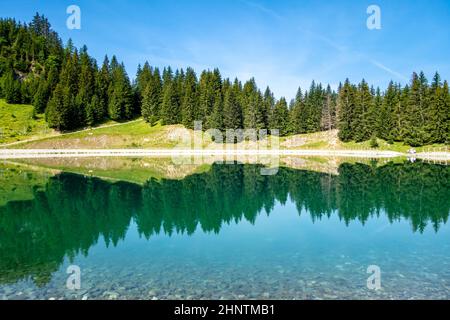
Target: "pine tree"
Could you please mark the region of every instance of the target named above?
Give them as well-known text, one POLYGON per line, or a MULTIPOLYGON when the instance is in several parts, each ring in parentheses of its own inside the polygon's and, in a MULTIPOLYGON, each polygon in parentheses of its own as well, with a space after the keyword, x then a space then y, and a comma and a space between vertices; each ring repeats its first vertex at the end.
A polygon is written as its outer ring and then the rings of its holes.
POLYGON ((266 87, 263 97, 263 102, 262 100, 265 117, 265 127, 269 129, 271 129, 271 124, 270 120, 272 116, 274 107, 275 107, 275 100, 274 96, 269 87, 266 87))
POLYGON ((144 119, 152 125, 153 125, 160 119, 161 113, 160 111, 162 86, 160 74, 158 69, 156 68, 143 93, 142 108, 142 115, 144 119))
POLYGON ((94 124, 95 120, 94 110, 91 107, 91 101, 94 94, 95 86, 95 75, 97 71, 93 61, 89 56, 87 52, 87 48, 83 46, 83 48, 80 52, 80 74, 78 80, 78 92, 75 99, 77 107, 77 117, 80 124, 85 122, 91 126, 94 124), (92 118, 88 120, 86 118, 89 114, 92 118), (87 108, 90 108, 89 113, 87 108))
POLYGON ((95 110, 97 106, 94 104, 98 103, 98 100, 94 100, 94 98, 92 98, 92 101, 87 104, 85 108, 85 118, 86 124, 90 127, 94 125, 96 121, 95 110))
POLYGON ((265 110, 262 102, 263 100, 261 94, 258 89, 254 77, 244 84, 241 100, 243 113, 244 123, 244 128, 255 129, 261 129, 266 128, 265 117, 266 119, 265 110))
POLYGON ((162 79, 163 79, 162 95, 161 106, 161 115, 162 123, 166 125, 180 123, 181 121, 180 107, 178 103, 177 92, 177 85, 174 80, 172 69, 169 67, 163 69, 162 79))
POLYGON ((139 98, 142 98, 144 91, 147 87, 149 82, 152 80, 153 76, 153 70, 152 68, 146 60, 142 69, 140 65, 139 64, 136 76, 136 87, 139 98))
POLYGON ((216 129, 221 131, 224 129, 223 124, 223 112, 224 114, 223 106, 222 97, 220 92, 217 92, 214 101, 213 109, 211 115, 209 116, 207 125, 208 129, 216 129))
POLYGON ((443 90, 442 90, 440 107, 438 111, 439 116, 438 116, 442 124, 438 128, 438 142, 449 144, 450 142, 450 91, 448 82, 444 80, 443 90))
POLYGON ((332 91, 330 86, 328 85, 325 93, 323 107, 322 112, 321 125, 321 129, 323 130, 327 130, 329 131, 335 128, 336 124, 336 116, 335 114, 336 110, 334 93, 332 91))
POLYGON ((394 133, 394 141, 404 141, 404 127, 407 120, 407 113, 409 98, 410 87, 407 85, 403 88, 398 84, 397 88, 399 99, 394 111, 395 126, 394 133))
POLYGON ((88 115, 86 115, 88 125, 92 125, 96 123, 100 122, 104 120, 106 115, 105 111, 106 109, 103 100, 96 94, 94 94, 89 105, 92 111, 90 111, 93 115, 93 121, 91 124, 89 118, 88 120, 88 115))
POLYGON ((173 109, 174 111, 172 122, 176 123, 182 123, 182 105, 184 100, 185 94, 185 87, 186 75, 183 69, 179 69, 181 70, 176 70, 173 80, 174 88, 173 86, 174 92, 174 99, 175 97, 173 109))
POLYGON ((48 102, 49 96, 49 89, 47 84, 45 80, 41 79, 39 82, 39 85, 37 90, 34 96, 33 101, 34 111, 35 109, 36 114, 44 112, 48 102))
POLYGON ((367 125, 367 129, 369 133, 370 138, 374 138, 372 136, 379 137, 380 125, 382 126, 379 121, 380 113, 383 103, 383 99, 380 88, 375 89, 375 94, 372 93, 373 97, 373 100, 368 109, 366 115, 366 119, 365 124, 367 125))
POLYGON ((131 85, 123 64, 118 65, 116 58, 113 56, 111 64, 111 75, 112 73, 111 81, 109 89, 109 98, 108 111, 109 115, 112 120, 128 120, 134 117, 135 113, 133 106, 133 93, 131 85))
POLYGON ((397 88, 392 81, 388 84, 388 88, 384 96, 383 101, 380 107, 380 113, 377 119, 378 135, 379 137, 388 141, 393 142, 395 138, 395 110, 399 103, 400 97, 397 88))
POLYGON ((448 93, 448 83, 443 86, 441 80, 440 75, 436 72, 431 86, 429 96, 430 102, 426 118, 425 130, 429 139, 427 142, 432 143, 445 143, 447 138, 448 122, 448 117, 449 111, 446 107, 446 101, 448 93))
POLYGON ((206 117, 205 129, 213 128, 221 130, 223 125, 223 105, 222 84, 222 80, 220 72, 218 69, 214 69, 213 72, 209 72, 207 78, 207 85, 203 84, 200 80, 199 88, 199 92, 200 98, 199 97, 200 108, 202 111, 204 117, 206 117))
POLYGON ((422 72, 419 77, 415 72, 412 78, 406 109, 406 118, 402 128, 402 135, 406 143, 412 146, 422 146, 427 140, 425 129, 426 118, 425 117, 428 107, 428 84, 422 72))
POLYGON ((58 84, 55 89, 46 109, 46 120, 51 128, 55 128, 56 130, 61 131, 68 130, 74 128, 77 124, 73 122, 74 108, 75 110, 74 100, 69 87, 65 87, 61 84, 58 84))
POLYGON ((303 93, 302 92, 301 88, 299 87, 291 109, 290 112, 289 129, 289 133, 294 134, 298 134, 302 133, 302 122, 304 121, 302 113, 304 109, 303 93))
POLYGON ((205 70, 201 73, 198 85, 198 93, 199 113, 200 119, 203 123, 204 128, 207 129, 209 123, 208 119, 212 112, 214 105, 215 94, 212 81, 212 74, 209 70, 205 70))
POLYGON ((284 136, 288 134, 289 128, 289 112, 288 108, 287 103, 284 97, 282 97, 275 105, 272 115, 271 120, 271 129, 278 129, 279 131, 280 136, 284 136))
POLYGON ((164 125, 176 124, 179 123, 178 119, 179 112, 179 108, 177 104, 174 88, 174 83, 168 83, 165 81, 161 106, 161 118, 164 125))
POLYGON ((338 111, 339 109, 338 118, 338 127, 339 131, 338 135, 340 139, 344 142, 352 141, 353 137, 352 125, 354 122, 353 118, 354 116, 353 112, 355 107, 355 94, 356 88, 350 84, 349 80, 347 79, 344 84, 341 88, 339 92, 338 103, 338 111))
POLYGON ((309 98, 306 104, 309 114, 309 116, 306 122, 307 126, 307 132, 311 132, 309 133, 320 131, 321 125, 322 112, 325 101, 325 97, 324 93, 321 83, 317 84, 313 80, 308 97, 309 98))
POLYGON ((353 111, 353 115, 352 119, 351 126, 353 133, 353 138, 358 142, 365 141, 371 138, 372 132, 371 124, 369 118, 369 111, 373 106, 373 96, 367 82, 363 79, 358 87, 357 96, 357 100, 353 111))
POLYGON ((19 80, 15 79, 12 71, 6 73, 3 80, 3 91, 5 98, 6 102, 12 104, 17 103, 21 103, 22 100, 21 95, 21 89, 19 80))
POLYGON ((98 107, 103 107, 103 110, 98 110, 96 113, 99 118, 99 121, 106 117, 108 113, 109 97, 109 90, 111 79, 110 65, 109 60, 107 56, 105 56, 101 69, 97 73, 96 77, 96 81, 97 95, 100 101, 98 107))
POLYGON ((225 130, 232 129, 242 129, 243 122, 242 109, 238 98, 240 93, 240 88, 239 84, 236 79, 232 86, 228 86, 225 93, 223 109, 223 126, 225 130))
POLYGON ((181 109, 182 115, 182 123, 185 127, 193 129, 194 127, 194 121, 200 120, 200 112, 198 106, 198 99, 197 80, 195 72, 191 67, 186 70, 186 77, 184 87, 184 96, 181 109))

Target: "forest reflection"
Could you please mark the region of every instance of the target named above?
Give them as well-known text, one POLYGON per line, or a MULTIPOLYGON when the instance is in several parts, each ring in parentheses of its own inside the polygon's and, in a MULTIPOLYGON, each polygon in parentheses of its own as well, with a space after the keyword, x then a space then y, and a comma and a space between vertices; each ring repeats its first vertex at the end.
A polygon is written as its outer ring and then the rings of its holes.
POLYGON ((35 189, 33 200, 9 202, 0 208, 0 283, 13 283, 21 279, 30 278, 38 285, 45 285, 51 278, 51 274, 58 269, 66 257, 72 258, 79 254, 87 255, 89 250, 102 236, 108 245, 116 245, 124 239, 130 223, 134 220, 140 234, 148 239, 154 235, 162 233, 170 236, 175 233, 191 234, 200 228, 204 232, 218 233, 224 224, 236 223, 244 219, 253 223, 261 212, 270 214, 277 202, 284 204, 289 200, 295 203, 298 213, 307 212, 314 221, 329 217, 335 213, 346 225, 356 219, 364 223, 374 216, 384 214, 392 222, 401 219, 409 220, 413 232, 423 232, 426 226, 431 225, 437 233, 440 226, 447 222, 450 210, 450 167, 418 162, 408 163, 399 164, 391 163, 382 166, 362 164, 341 164, 337 175, 283 168, 275 176, 261 176, 259 165, 224 165, 214 164, 208 172, 191 175, 181 180, 150 180, 143 186, 122 182, 111 183, 97 178, 65 173, 51 177, 43 189, 35 189))

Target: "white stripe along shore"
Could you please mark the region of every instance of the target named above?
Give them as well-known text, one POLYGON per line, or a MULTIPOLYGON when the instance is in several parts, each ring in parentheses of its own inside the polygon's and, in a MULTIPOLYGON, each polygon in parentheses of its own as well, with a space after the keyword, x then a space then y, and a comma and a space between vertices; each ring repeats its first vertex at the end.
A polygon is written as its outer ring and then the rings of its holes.
POLYGON ((195 149, 0 149, 0 159, 40 158, 61 157, 155 157, 198 156, 265 156, 312 156, 335 157, 385 158, 404 157, 412 157, 426 159, 450 160, 450 152, 421 153, 412 155, 391 151, 361 150, 296 150, 274 149, 255 150, 247 149, 219 149, 221 150, 195 149))

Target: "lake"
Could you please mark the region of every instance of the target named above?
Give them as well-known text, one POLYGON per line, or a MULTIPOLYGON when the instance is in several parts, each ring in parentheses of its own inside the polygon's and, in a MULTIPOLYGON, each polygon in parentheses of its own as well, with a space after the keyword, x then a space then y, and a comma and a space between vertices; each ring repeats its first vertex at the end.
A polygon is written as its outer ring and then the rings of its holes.
MULTIPOLYGON (((134 179, 137 171, 130 167, 105 170, 99 175, 85 163, 78 171, 66 164, 60 167, 6 162, 0 165, 0 299, 440 299, 450 299, 450 166, 430 163, 402 161, 339 162, 334 172, 281 167, 276 175, 264 176, 260 174, 261 166, 256 164, 212 164, 179 176, 155 174, 155 169, 147 168, 147 175, 134 179), (69 266, 78 266, 80 271, 80 289, 72 290, 67 284, 69 266), (369 266, 379 267, 381 288, 377 290, 368 286, 369 266)), ((146 172, 144 166, 139 165, 141 172, 146 172)))

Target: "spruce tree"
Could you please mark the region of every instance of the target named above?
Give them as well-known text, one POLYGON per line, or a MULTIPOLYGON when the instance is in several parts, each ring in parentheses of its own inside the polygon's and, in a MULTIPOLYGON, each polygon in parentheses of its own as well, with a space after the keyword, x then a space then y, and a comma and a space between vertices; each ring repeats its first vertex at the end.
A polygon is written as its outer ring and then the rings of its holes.
POLYGON ((169 83, 165 80, 164 87, 162 94, 161 113, 161 118, 164 125, 168 125, 175 124, 179 123, 178 118, 179 112, 179 108, 177 104, 174 87, 174 83, 169 83))
POLYGON ((103 110, 99 110, 95 113, 102 119, 107 116, 108 112, 107 108, 109 103, 109 90, 111 79, 110 65, 109 60, 107 56, 105 56, 101 69, 97 72, 96 79, 96 85, 98 98, 100 99, 99 108, 103 106, 103 110))
POLYGON ((208 129, 216 129, 221 131, 224 129, 223 126, 223 112, 224 114, 222 96, 220 92, 217 92, 215 97, 214 102, 213 108, 211 114, 208 118, 208 120, 207 125, 208 129))
POLYGON ((75 99, 77 107, 77 120, 81 124, 85 122, 92 127, 95 121, 94 110, 86 110, 87 108, 91 108, 91 99, 94 94, 95 86, 95 82, 96 68, 93 61, 89 56, 87 52, 87 48, 83 46, 83 48, 80 52, 80 73, 78 79, 78 92, 75 99), (92 115, 91 119, 86 119, 87 114, 92 115))
POLYGON ((49 88, 45 80, 41 79, 37 90, 34 96, 33 101, 33 106, 36 113, 36 114, 44 112, 49 98, 49 88))
POLYGON ((3 91, 5 98, 6 102, 9 103, 14 104, 21 103, 22 98, 21 97, 21 88, 19 80, 15 79, 14 75, 12 71, 8 72, 7 72, 4 78, 3 83, 3 91))
POLYGON ((156 68, 151 78, 147 83, 147 87, 145 89, 143 93, 142 108, 141 110, 143 118, 153 126, 160 118, 161 112, 160 113, 162 85, 159 70, 156 68))
POLYGON ((427 137, 429 137, 429 143, 446 143, 446 133, 448 125, 448 117, 449 111, 446 107, 446 101, 448 93, 448 83, 443 86, 441 80, 440 76, 436 71, 432 84, 430 88, 430 95, 429 93, 430 102, 427 114, 426 119, 425 131, 427 132, 427 137))
MULTIPOLYGON (((93 122, 90 124, 88 123, 92 120, 88 119, 87 124, 89 125, 95 124, 93 123, 98 123, 104 120, 106 115, 106 109, 103 100, 96 94, 94 94, 89 105, 92 111, 88 111, 93 113, 93 122)), ((88 115, 86 115, 86 118, 88 118, 88 115)))
POLYGON ((90 127, 94 125, 96 121, 95 110, 96 106, 95 104, 99 102, 93 98, 92 101, 87 104, 85 108, 85 119, 86 125, 90 127))
POLYGON ((55 89, 46 109, 46 120, 51 128, 54 128, 59 131, 63 131, 75 128, 78 124, 73 122, 73 117, 75 113, 75 106, 74 99, 70 91, 70 87, 65 87, 61 84, 58 84, 55 89))
POLYGON ((444 81, 443 88, 441 96, 441 101, 440 108, 438 112, 439 114, 439 118, 442 119, 442 126, 439 126, 437 137, 441 143, 450 144, 450 92, 449 85, 448 81, 444 81))
POLYGON ((426 120, 425 116, 428 110, 428 85, 425 77, 422 72, 419 77, 415 72, 412 77, 411 86, 409 93, 406 109, 406 118, 402 129, 404 141, 411 146, 421 146, 426 142, 427 138, 425 130, 425 126, 426 120))
POLYGON ((196 74, 192 68, 187 68, 186 72, 186 76, 184 86, 184 95, 181 107, 182 117, 182 123, 185 127, 193 129, 194 127, 194 121, 198 121, 201 120, 200 114, 198 98, 197 81, 196 74))
POLYGON ((173 79, 174 83, 174 87, 175 103, 173 108, 177 111, 176 112, 173 116, 173 122, 176 123, 182 123, 182 106, 185 95, 185 87, 186 75, 183 69, 181 68, 182 69, 176 71, 173 79))
POLYGON ((302 124, 304 121, 302 113, 304 109, 303 93, 302 92, 301 88, 299 87, 297 91, 296 96, 294 100, 293 105, 290 111, 289 130, 290 134, 298 134, 302 133, 302 124))
POLYGON ((263 100, 261 94, 258 89, 254 77, 244 84, 242 96, 242 106, 244 121, 244 128, 257 129, 262 129, 266 127, 265 118, 266 118, 265 109, 263 105, 263 100))
POLYGON ((265 127, 269 129, 271 129, 270 125, 271 125, 270 119, 271 119, 273 111, 275 104, 275 99, 273 94, 268 86, 267 86, 264 93, 262 102, 265 116, 265 127))
POLYGON ((212 74, 209 70, 205 70, 201 73, 198 85, 198 94, 199 112, 200 120, 202 120, 204 128, 207 129, 209 122, 205 120, 207 120, 211 114, 213 109, 214 104, 215 94, 212 81, 212 74))
POLYGON ((352 118, 351 126, 353 133, 353 138, 358 142, 369 140, 372 134, 372 130, 370 120, 369 110, 373 107, 373 96, 367 82, 363 79, 358 88, 357 94, 357 98, 352 118))
POLYGON ((336 104, 335 98, 330 86, 328 85, 325 93, 321 120, 321 129, 324 130, 329 130, 327 131, 334 129, 336 125, 335 121, 336 121, 335 117, 336 117, 335 113, 336 109, 335 102, 336 104))
POLYGON ((242 117, 242 111, 239 100, 239 95, 240 91, 239 84, 236 80, 232 86, 228 86, 225 93, 223 108, 223 126, 225 130, 232 129, 242 129, 243 120, 242 117))
POLYGON ((123 64, 118 64, 116 59, 114 56, 111 63, 111 75, 112 73, 111 81, 109 89, 109 98, 108 111, 109 115, 112 120, 128 120, 134 117, 135 113, 133 102, 133 93, 131 85, 123 64))
POLYGON ((163 124, 167 125, 172 124, 177 124, 181 122, 181 118, 180 107, 178 100, 177 89, 179 80, 175 83, 172 70, 169 65, 168 69, 164 67, 162 76, 163 84, 162 90, 161 111, 161 117, 163 124))
POLYGON ((356 89, 353 85, 352 86, 347 78, 345 82, 341 88, 339 92, 338 103, 338 111, 339 109, 338 118, 338 127, 339 131, 338 135, 340 139, 344 142, 350 141, 354 138, 352 128, 354 114, 353 114, 355 106, 355 93, 356 89))
POLYGON ((144 91, 147 87, 149 82, 152 81, 153 75, 153 70, 149 63, 146 61, 142 69, 140 65, 139 64, 136 76, 136 85, 137 93, 140 99, 142 99, 144 91))
POLYGON ((284 136, 288 134, 289 130, 289 112, 287 103, 284 97, 282 97, 275 105, 272 115, 271 120, 271 129, 278 129, 279 131, 280 136, 284 136))
POLYGON ((394 111, 399 103, 399 96, 397 88, 391 80, 388 86, 387 90, 384 95, 382 103, 380 107, 379 115, 377 118, 378 136, 383 139, 392 142, 395 138, 395 115, 394 111))

